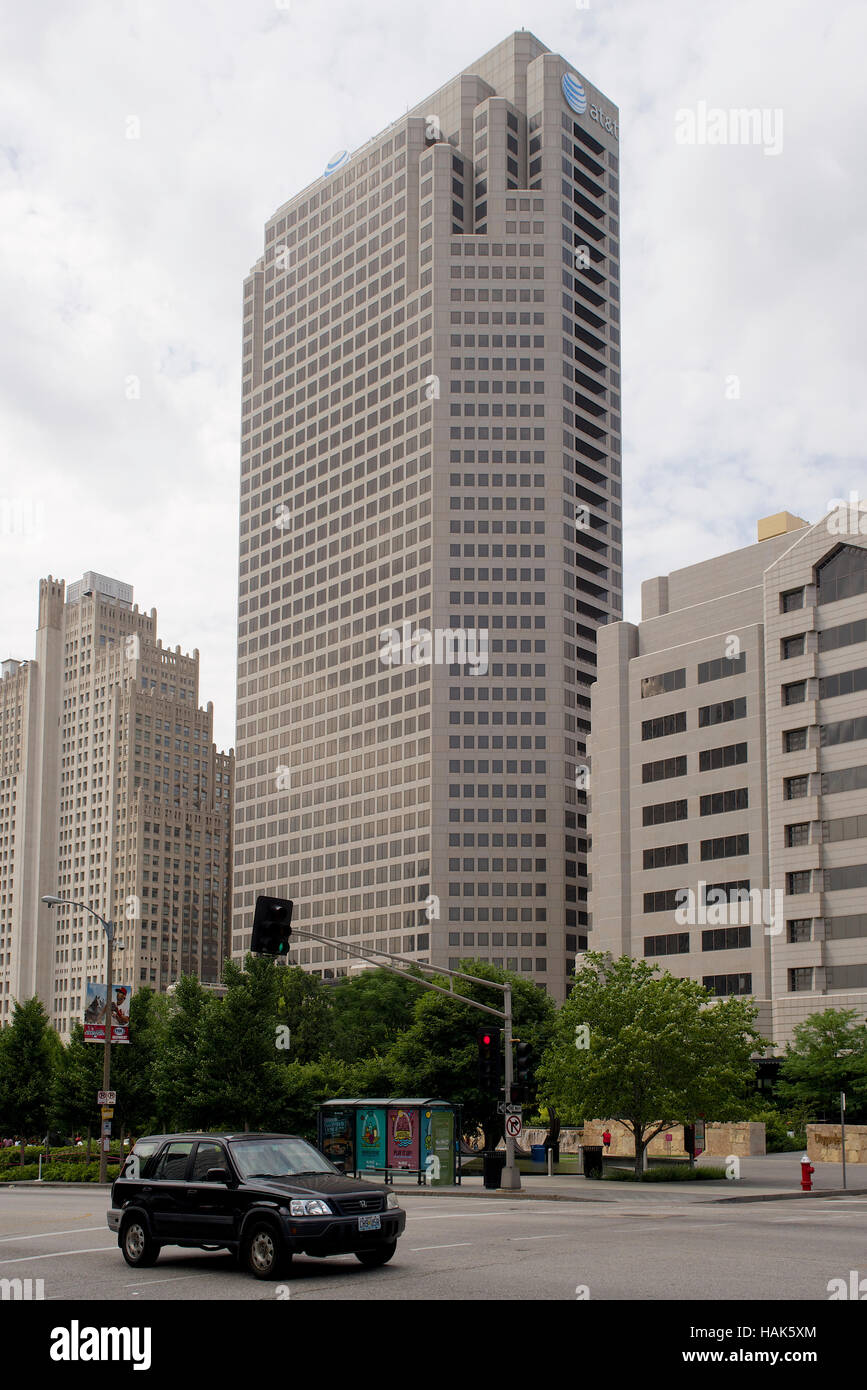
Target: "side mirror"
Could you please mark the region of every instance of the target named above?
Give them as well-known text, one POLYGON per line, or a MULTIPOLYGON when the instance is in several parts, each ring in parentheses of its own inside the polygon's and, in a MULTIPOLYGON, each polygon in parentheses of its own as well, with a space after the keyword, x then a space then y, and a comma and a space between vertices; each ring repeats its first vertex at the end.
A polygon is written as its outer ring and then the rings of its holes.
POLYGON ((231 1181, 229 1170, 224 1167, 214 1167, 206 1171, 205 1181, 210 1182, 227 1183, 231 1181))
POLYGON ((344 1173, 346 1172, 346 1161, 344 1157, 339 1159, 333 1159, 332 1162, 334 1166, 339 1172, 344 1173))

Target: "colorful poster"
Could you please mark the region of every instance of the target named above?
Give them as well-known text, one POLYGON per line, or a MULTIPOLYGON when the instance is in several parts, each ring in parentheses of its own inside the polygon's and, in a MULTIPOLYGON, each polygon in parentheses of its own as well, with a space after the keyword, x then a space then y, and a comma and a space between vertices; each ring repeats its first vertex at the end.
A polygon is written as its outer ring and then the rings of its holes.
POLYGON ((433 1182, 445 1185, 453 1185, 455 1178, 454 1168, 455 1160, 454 1137, 454 1116, 451 1111, 438 1110, 431 1112, 430 1129, 433 1142, 432 1151, 439 1163, 433 1164, 434 1174, 433 1182))
POLYGON ((400 1107, 387 1110, 387 1145, 388 1163, 389 1167, 415 1169, 419 1167, 419 1113, 417 1109, 400 1107))
POLYGON ((358 1172, 367 1169, 383 1169, 386 1165, 386 1114, 383 1108, 359 1108, 356 1114, 356 1139, 357 1167, 358 1172))
POLYGON ((326 1112, 322 1118, 322 1133, 321 1152, 333 1163, 342 1165, 348 1173, 353 1169, 353 1112, 349 1109, 333 1112, 326 1112))
MULTIPOLYGON (((84 1014, 84 1040, 104 1043, 105 1037, 104 1017, 105 1013, 106 987, 104 983, 88 981, 84 1014)), ((112 993, 111 1043, 129 1043, 129 1010, 132 990, 130 986, 114 985, 112 993)))

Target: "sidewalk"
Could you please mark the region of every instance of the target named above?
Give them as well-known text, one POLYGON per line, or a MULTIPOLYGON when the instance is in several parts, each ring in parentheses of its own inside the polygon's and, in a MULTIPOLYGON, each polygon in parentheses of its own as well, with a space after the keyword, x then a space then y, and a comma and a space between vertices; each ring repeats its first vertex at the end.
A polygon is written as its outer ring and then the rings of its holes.
MULTIPOLYGON (((396 1179, 392 1187, 403 1197, 470 1196, 497 1199, 527 1200, 531 1199, 603 1202, 664 1200, 687 1203, 736 1202, 797 1198, 833 1200, 845 1196, 867 1196, 867 1165, 847 1163, 847 1189, 842 1188, 842 1164, 815 1164, 812 1193, 802 1192, 800 1187, 802 1150, 789 1154, 774 1154, 740 1159, 740 1177, 735 1180, 698 1180, 694 1182, 646 1183, 590 1180, 578 1175, 549 1176, 545 1173, 521 1175, 521 1190, 484 1190, 482 1175, 466 1175, 460 1186, 442 1187, 417 1186, 414 1181, 396 1179)), ((699 1165, 725 1166, 724 1158, 707 1157, 698 1160, 699 1165)))

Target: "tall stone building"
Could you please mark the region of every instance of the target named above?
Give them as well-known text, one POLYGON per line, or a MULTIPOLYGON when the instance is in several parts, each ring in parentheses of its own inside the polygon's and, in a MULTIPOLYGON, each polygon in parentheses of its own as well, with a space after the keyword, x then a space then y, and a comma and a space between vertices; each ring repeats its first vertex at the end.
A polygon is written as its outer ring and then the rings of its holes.
POLYGON ((0 683, 0 1023, 9 1022, 12 1001, 39 993, 61 1035, 82 1015, 88 979, 104 980, 106 934, 89 914, 69 907, 48 908, 40 900, 48 892, 83 901, 117 925, 114 982, 163 990, 184 971, 216 983, 228 944, 233 753, 218 753, 213 743, 213 707, 198 708, 198 656, 165 649, 156 634, 157 612, 140 613, 130 586, 91 572, 66 590, 62 580, 41 580, 35 660, 3 662, 0 683))
MULTIPOLYGON (((618 115, 616 108, 564 59, 525 32, 513 34, 357 151, 334 156, 321 177, 278 209, 265 225, 264 250, 244 285, 238 693, 233 952, 245 951, 257 894, 291 895, 299 928, 449 966, 470 955, 524 972, 562 998, 586 927, 586 815, 576 768, 585 748, 598 628, 621 615, 618 115)), ((298 944, 293 958, 326 977, 346 971, 347 959, 332 947, 298 944)))
POLYGON ((867 1008, 867 511, 843 503, 814 526, 784 513, 759 523, 759 544, 649 580, 642 588, 642 622, 613 624, 599 636, 599 679, 593 689, 591 755, 591 949, 653 960, 675 975, 699 979, 718 996, 753 996, 764 1035, 783 1045, 801 1020, 824 1008, 867 1008))

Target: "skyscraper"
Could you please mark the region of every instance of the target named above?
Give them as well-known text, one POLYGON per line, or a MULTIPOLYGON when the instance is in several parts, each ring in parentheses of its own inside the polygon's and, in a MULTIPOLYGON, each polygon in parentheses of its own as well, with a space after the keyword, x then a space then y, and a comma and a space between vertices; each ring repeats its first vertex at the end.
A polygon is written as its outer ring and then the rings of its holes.
MULTIPOLYGON (((561 998, 586 926, 586 817, 579 765, 587 733, 597 627, 621 616, 618 114, 616 108, 564 59, 526 32, 513 34, 359 150, 333 156, 319 179, 276 211, 265 227, 264 251, 244 285, 237 757, 233 953, 244 953, 257 893, 292 896, 298 924, 332 938, 447 965, 469 955, 524 972, 561 998)), ((319 974, 342 974, 348 959, 330 946, 298 945, 295 958, 319 974)))
POLYGON ((87 980, 104 980, 106 935, 91 915, 66 906, 50 909, 40 901, 49 892, 84 902, 115 923, 122 950, 114 954, 114 982, 163 990, 184 971, 217 982, 228 939, 233 753, 218 753, 212 741, 213 707, 198 709, 198 651, 189 656, 163 647, 156 635, 157 611, 139 612, 130 585, 90 572, 68 587, 51 577, 40 582, 36 658, 29 662, 5 660, 0 675, 0 1023, 9 1022, 12 1001, 38 993, 61 1035, 83 1014, 87 980))

